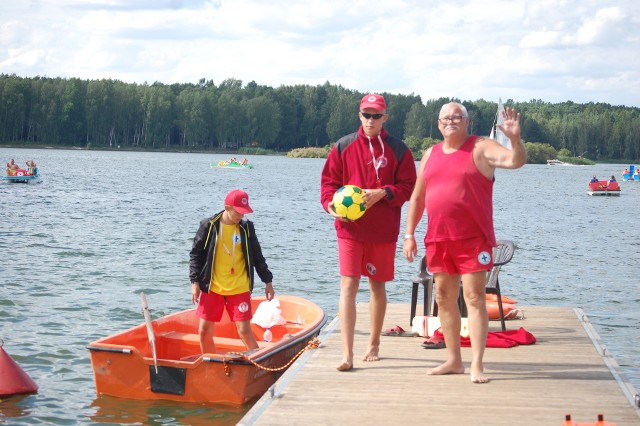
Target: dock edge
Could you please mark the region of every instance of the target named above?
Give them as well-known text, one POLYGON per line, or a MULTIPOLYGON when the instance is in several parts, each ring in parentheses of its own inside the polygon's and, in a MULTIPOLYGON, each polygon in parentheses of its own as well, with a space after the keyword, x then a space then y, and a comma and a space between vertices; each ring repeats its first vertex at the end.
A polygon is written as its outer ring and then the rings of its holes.
POLYGON ((573 308, 573 310, 591 341, 607 367, 620 387, 623 393, 631 405, 635 410, 636 414, 640 417, 640 396, 638 392, 626 377, 617 362, 609 352, 588 317, 581 308, 573 308))
MULTIPOLYGON (((265 393, 261 398, 256 401, 252 407, 235 426, 248 426, 253 424, 264 412, 270 405, 273 400, 279 398, 283 390, 314 353, 314 351, 305 351, 287 370, 265 393)), ((321 343, 320 348, 325 340, 332 334, 339 323, 339 319, 337 315, 331 322, 322 329, 318 337, 321 343)))

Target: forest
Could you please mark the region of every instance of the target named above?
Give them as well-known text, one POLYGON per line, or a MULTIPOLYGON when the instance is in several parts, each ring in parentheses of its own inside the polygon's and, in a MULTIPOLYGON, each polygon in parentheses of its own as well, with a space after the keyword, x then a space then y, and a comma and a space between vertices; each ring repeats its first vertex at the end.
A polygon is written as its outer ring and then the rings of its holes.
MULTIPOLYGON (((0 145, 28 147, 78 147, 88 149, 123 149, 185 151, 287 152, 296 148, 325 147, 358 128, 358 104, 364 93, 327 82, 321 85, 283 85, 275 88, 229 78, 218 84, 203 78, 198 83, 152 84, 127 83, 117 80, 89 80, 40 77, 25 78, 14 75, 0 74, 0 145)), ((634 162, 640 161, 640 108, 596 103, 579 104, 569 101, 554 104, 538 100, 518 102, 503 98, 505 106, 513 107, 522 113, 522 137, 528 148, 536 148, 529 157, 531 162, 543 162, 561 152, 595 161, 634 162)), ((442 137, 437 128, 437 116, 442 105, 451 101, 463 102, 469 112, 471 133, 488 136, 496 116, 497 100, 464 100, 457 98, 422 99, 416 94, 383 93, 387 101, 389 118, 385 126, 391 134, 403 138, 416 154, 442 137)))

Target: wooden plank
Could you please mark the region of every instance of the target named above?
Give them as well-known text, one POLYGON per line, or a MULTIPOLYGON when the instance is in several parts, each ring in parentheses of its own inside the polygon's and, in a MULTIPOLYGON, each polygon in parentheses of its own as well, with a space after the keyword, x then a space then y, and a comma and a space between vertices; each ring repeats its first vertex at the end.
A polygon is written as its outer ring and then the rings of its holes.
MULTIPOLYGON (((355 346, 356 360, 353 371, 339 372, 334 368, 341 362, 341 345, 339 327, 336 320, 327 327, 335 327, 335 331, 322 337, 322 345, 293 366, 272 389, 273 398, 265 394, 238 424, 245 425, 320 424, 398 424, 415 423, 442 425, 498 425, 531 424, 560 425, 568 413, 577 422, 594 422, 601 412, 607 421, 622 425, 639 425, 640 411, 634 407, 625 392, 634 392, 628 383, 619 383, 602 356, 603 350, 595 345, 575 312, 569 308, 524 307, 525 319, 508 321, 507 329, 517 329, 523 327, 537 338, 537 344, 507 348, 487 348, 485 355, 485 371, 492 381, 487 384, 472 384, 468 375, 428 376, 425 372, 443 361, 446 356, 445 349, 422 349, 422 337, 382 337, 379 362, 366 363, 360 360, 366 349, 368 334, 368 304, 362 303, 358 305, 355 346)), ((409 305, 389 305, 384 328, 399 325, 408 331, 409 305)), ((468 370, 471 356, 470 348, 462 348, 463 359, 468 370)), ((491 321, 491 331, 499 331, 499 322, 491 321)))

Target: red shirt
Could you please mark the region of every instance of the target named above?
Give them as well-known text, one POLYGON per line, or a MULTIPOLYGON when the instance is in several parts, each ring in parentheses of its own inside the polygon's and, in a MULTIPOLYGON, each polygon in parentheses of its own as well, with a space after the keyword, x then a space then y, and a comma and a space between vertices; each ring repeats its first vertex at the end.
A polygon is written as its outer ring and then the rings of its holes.
POLYGON ((494 179, 489 179, 482 174, 476 166, 473 158, 473 149, 477 140, 477 136, 470 136, 460 148, 453 153, 445 154, 442 149, 443 143, 439 143, 433 147, 424 169, 423 176, 425 187, 425 206, 428 222, 425 243, 443 241, 460 240, 479 237, 483 237, 490 246, 496 246, 493 222, 492 192, 494 179))
POLYGON ((337 188, 347 184, 356 185, 363 189, 385 188, 390 197, 384 198, 368 209, 362 217, 353 222, 334 221, 338 238, 352 239, 362 242, 396 242, 399 233, 402 205, 410 198, 416 179, 416 165, 411 151, 401 140, 391 136, 383 128, 379 139, 377 136, 368 138, 360 127, 359 131, 341 138, 330 151, 321 174, 321 202, 325 211, 337 188), (377 172, 373 161, 374 156, 379 166, 377 172))

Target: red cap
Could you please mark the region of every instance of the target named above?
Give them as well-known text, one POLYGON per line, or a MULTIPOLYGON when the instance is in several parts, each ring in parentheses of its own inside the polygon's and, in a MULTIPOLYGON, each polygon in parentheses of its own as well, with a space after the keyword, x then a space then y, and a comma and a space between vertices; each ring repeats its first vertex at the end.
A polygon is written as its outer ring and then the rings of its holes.
POLYGON ((252 213, 253 211, 249 204, 249 198, 247 193, 242 190, 237 189, 229 192, 226 197, 224 202, 225 204, 233 207, 237 212, 241 214, 245 214, 252 213))
POLYGON ((386 103, 382 95, 376 94, 368 94, 363 97, 360 104, 360 110, 363 111, 368 108, 374 109, 380 112, 386 112, 386 103))

